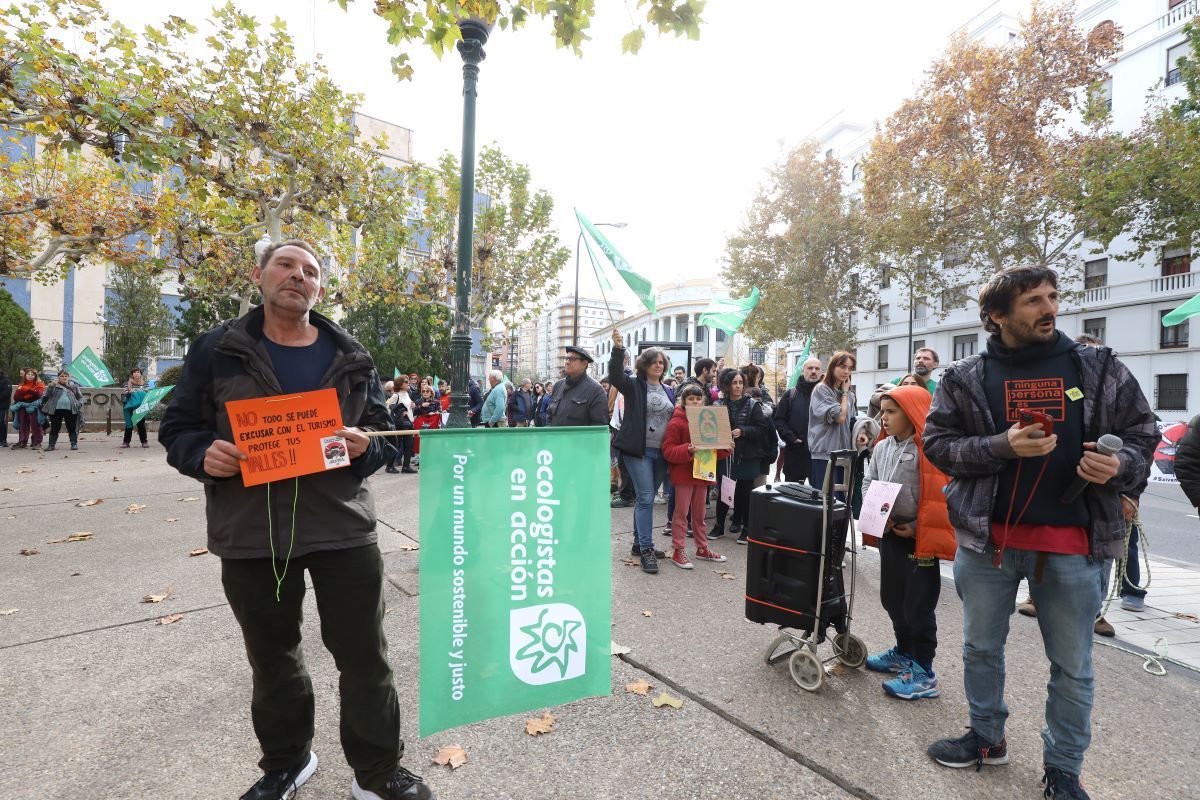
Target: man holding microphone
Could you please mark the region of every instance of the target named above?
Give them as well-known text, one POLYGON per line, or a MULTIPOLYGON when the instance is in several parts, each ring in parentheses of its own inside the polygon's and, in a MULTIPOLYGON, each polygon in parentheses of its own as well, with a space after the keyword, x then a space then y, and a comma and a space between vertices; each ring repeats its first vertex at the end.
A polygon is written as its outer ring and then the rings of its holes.
POLYGON ((1051 666, 1043 736, 1046 796, 1058 798, 1088 798, 1078 779, 1091 735, 1090 720, 1093 697, 1092 632, 1101 604, 1101 572, 1106 560, 1122 556, 1126 525, 1119 496, 1136 488, 1147 476, 1157 436, 1152 412, 1136 381, 1109 348, 1080 346, 1055 328, 1059 305, 1056 272, 1046 267, 1014 267, 995 274, 979 294, 980 316, 990 336, 985 352, 953 363, 937 387, 923 437, 927 458, 952 479, 946 495, 958 545, 954 567, 955 583, 964 608, 964 678, 971 728, 965 736, 934 742, 928 754, 944 766, 969 767, 1007 763, 1004 648, 1019 582, 1026 577, 1039 611, 1038 622, 1051 666))

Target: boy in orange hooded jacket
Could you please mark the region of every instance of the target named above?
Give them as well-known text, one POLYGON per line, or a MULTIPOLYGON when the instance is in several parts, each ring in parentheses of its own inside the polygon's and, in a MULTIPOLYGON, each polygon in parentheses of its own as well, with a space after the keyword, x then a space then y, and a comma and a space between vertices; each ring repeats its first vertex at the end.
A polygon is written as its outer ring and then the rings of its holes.
POLYGON ((932 666, 936 648, 936 611, 941 585, 938 559, 953 560, 955 551, 954 531, 949 521, 944 489, 949 479, 926 459, 921 438, 932 400, 928 391, 920 386, 900 386, 884 395, 881 399, 883 438, 876 446, 862 486, 864 497, 873 479, 901 484, 879 543, 881 562, 880 596, 882 604, 893 622, 896 646, 867 660, 869 670, 899 674, 883 683, 885 693, 907 700, 936 697, 941 692, 932 666))

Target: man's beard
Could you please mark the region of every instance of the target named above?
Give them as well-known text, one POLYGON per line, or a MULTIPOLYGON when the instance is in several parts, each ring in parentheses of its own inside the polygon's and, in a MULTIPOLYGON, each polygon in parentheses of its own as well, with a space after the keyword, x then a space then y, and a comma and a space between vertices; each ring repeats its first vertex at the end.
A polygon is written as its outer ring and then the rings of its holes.
POLYGON ((914 373, 919 376, 924 377, 931 373, 931 369, 922 365, 914 365, 914 373))

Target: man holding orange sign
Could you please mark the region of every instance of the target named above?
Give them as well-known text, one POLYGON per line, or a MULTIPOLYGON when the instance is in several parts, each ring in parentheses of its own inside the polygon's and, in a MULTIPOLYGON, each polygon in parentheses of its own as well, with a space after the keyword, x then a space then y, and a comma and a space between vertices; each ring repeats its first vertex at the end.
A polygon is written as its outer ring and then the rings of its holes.
POLYGON ((258 764, 265 774, 242 796, 242 800, 285 800, 314 773, 314 694, 300 647, 306 569, 312 578, 324 641, 340 670, 341 742, 355 777, 351 789, 356 800, 424 800, 434 796, 422 780, 398 765, 403 752, 398 703, 383 630, 382 560, 377 544, 374 504, 366 478, 392 460, 395 450, 385 437, 367 437, 366 432, 392 428, 378 376, 369 353, 339 326, 311 310, 324 294, 321 261, 309 243, 293 240, 268 246, 252 275, 263 296, 262 306, 201 336, 192 346, 159 435, 173 467, 205 484, 209 551, 222 559, 222 585, 242 632, 253 674, 252 719, 263 755, 258 764))

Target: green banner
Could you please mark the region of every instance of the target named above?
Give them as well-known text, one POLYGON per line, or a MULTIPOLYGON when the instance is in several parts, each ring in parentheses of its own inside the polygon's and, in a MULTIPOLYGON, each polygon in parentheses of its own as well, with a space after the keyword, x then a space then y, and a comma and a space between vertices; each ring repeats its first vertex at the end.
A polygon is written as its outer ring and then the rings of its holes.
POLYGON ((649 279, 634 270, 604 235, 580 212, 576 208, 575 213, 580 225, 600 247, 619 274, 645 307, 652 313, 656 313, 656 303, 652 285, 649 279))
POLYGON ((742 326, 750 314, 758 304, 760 294, 757 287, 752 287, 749 297, 736 299, 711 299, 706 310, 697 318, 697 325, 704 325, 722 330, 731 335, 735 334, 742 326))
POLYGON ((811 335, 806 338, 805 348, 796 363, 788 382, 788 388, 793 388, 797 386, 802 375, 804 363, 809 357, 811 351, 812 341, 811 335))
POLYGON ((82 387, 96 388, 110 385, 115 382, 103 360, 89 347, 85 348, 68 366, 67 370, 82 387))
MULTIPOLYGON (((601 263, 597 258, 593 249, 590 236, 586 235, 581 237, 584 244, 595 274, 602 290, 609 292, 613 292, 613 287, 607 276, 601 263)), ((582 222, 581 223, 581 231, 583 231, 582 222)))
POLYGON ((393 377, 393 381, 401 376, 401 374, 397 367, 394 367, 393 377))
POLYGON ((132 420, 134 425, 147 416, 154 408, 175 386, 166 386, 164 387, 158 387, 148 390, 141 404, 132 412, 132 420))
POLYGON ((1198 294, 1163 317, 1161 324, 1165 327, 1177 325, 1194 316, 1200 315, 1200 294, 1198 294))
POLYGON ((422 436, 420 499, 420 737, 482 720, 611 693, 611 590, 610 513, 605 485, 608 478, 608 431, 605 427, 447 430, 422 436))

